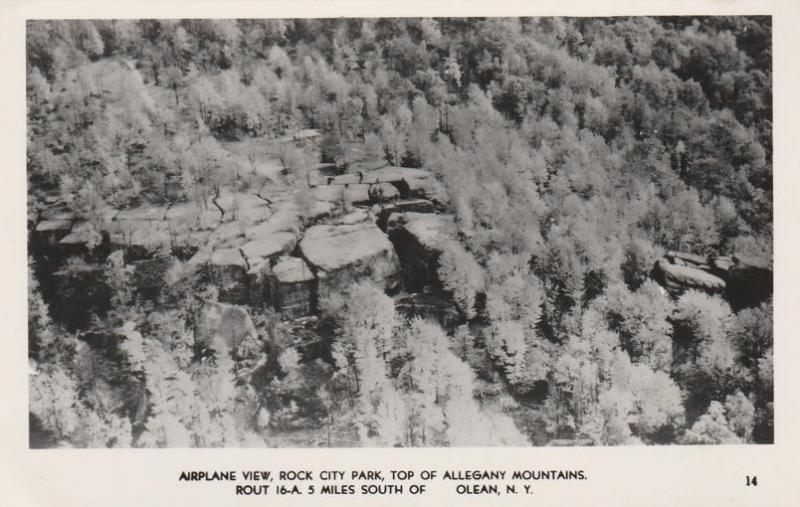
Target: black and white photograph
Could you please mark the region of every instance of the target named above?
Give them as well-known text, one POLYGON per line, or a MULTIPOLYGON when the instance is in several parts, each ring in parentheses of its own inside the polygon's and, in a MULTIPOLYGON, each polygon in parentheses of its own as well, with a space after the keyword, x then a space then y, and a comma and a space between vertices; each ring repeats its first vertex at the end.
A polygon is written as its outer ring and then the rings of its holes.
POLYGON ((100 448, 262 448, 652 446, 774 444, 773 303, 773 17, 769 15, 587 17, 364 17, 259 19, 27 19, 25 30, 27 225, 27 328, 28 440, 29 449, 100 448))

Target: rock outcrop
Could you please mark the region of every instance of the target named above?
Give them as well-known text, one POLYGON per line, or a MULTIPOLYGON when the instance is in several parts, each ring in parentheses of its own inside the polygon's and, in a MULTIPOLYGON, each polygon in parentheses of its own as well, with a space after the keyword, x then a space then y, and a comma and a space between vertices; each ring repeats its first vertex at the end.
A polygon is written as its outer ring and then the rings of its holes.
POLYGON ((672 264, 697 268, 706 271, 710 269, 706 258, 702 256, 683 252, 670 251, 665 254, 665 258, 672 264))
POLYGON ((436 282, 436 268, 443 241, 456 237, 453 217, 434 215, 446 201, 446 192, 430 171, 399 167, 384 167, 325 178, 324 183, 315 182, 306 193, 262 185, 248 192, 225 191, 205 202, 176 203, 169 206, 146 206, 122 210, 108 209, 89 220, 79 220, 54 200, 42 214, 31 237, 58 263, 67 256, 88 254, 100 260, 112 250, 124 250, 126 263, 133 263, 137 293, 157 300, 165 272, 178 263, 184 263, 176 272, 216 286, 221 304, 268 306, 297 317, 315 312, 319 298, 344 289, 349 284, 367 278, 388 290, 398 286, 402 254, 407 277, 418 280, 417 287, 436 282), (338 210, 356 208, 348 214, 336 216, 338 210), (98 242, 104 249, 93 250, 98 242))
POLYGON ((317 278, 320 297, 324 297, 333 292, 341 290, 354 281, 368 278, 387 289, 396 285, 396 275, 399 268, 398 260, 392 244, 386 235, 377 226, 370 222, 348 225, 320 225, 309 228, 300 242, 299 247, 303 257, 307 260, 317 278))
POLYGON ((456 240, 457 232, 454 216, 413 212, 393 213, 387 220, 387 231, 392 242, 403 265, 403 276, 406 286, 409 290, 417 291, 428 285, 436 286, 440 285, 437 273, 439 258, 448 242, 456 240))
POLYGON ((59 241, 70 233, 73 225, 73 218, 46 219, 39 222, 34 230, 36 236, 42 244, 49 246, 56 245, 59 241))
POLYGON ((653 277, 668 290, 673 291, 681 291, 689 289, 693 289, 702 290, 713 293, 723 293, 725 289, 726 284, 724 280, 701 269, 684 265, 672 264, 663 259, 659 259, 655 264, 653 272, 653 277))
POLYGON ((399 201, 381 206, 377 214, 377 222, 378 227, 385 231, 387 230, 388 220, 390 216, 394 213, 414 212, 421 213, 434 213, 435 209, 432 202, 424 199, 411 199, 407 200, 399 201))
POLYGON ((741 256, 742 255, 702 257, 698 255, 671 251, 655 263, 652 273, 654 279, 672 293, 677 294, 689 289, 695 289, 724 295, 734 310, 757 305, 771 297, 773 290, 773 272, 770 262, 764 259, 741 256))
POLYGON ((307 315, 315 309, 316 303, 316 279, 313 273, 303 259, 296 257, 282 257, 272 268, 269 276, 270 300, 276 310, 284 312, 294 316, 300 316, 307 315))
POLYGON ((392 166, 387 166, 381 168, 353 173, 349 173, 323 179, 316 182, 314 193, 317 199, 333 202, 344 200, 352 204, 373 204, 391 201, 398 198, 403 199, 412 199, 416 198, 428 200, 439 206, 445 206, 448 201, 447 193, 443 186, 431 172, 422 169, 392 166))
POLYGON ((248 268, 250 272, 260 271, 266 269, 280 257, 291 253, 297 243, 297 238, 293 233, 287 232, 277 232, 272 234, 266 235, 250 241, 241 246, 241 252, 248 264, 248 268))

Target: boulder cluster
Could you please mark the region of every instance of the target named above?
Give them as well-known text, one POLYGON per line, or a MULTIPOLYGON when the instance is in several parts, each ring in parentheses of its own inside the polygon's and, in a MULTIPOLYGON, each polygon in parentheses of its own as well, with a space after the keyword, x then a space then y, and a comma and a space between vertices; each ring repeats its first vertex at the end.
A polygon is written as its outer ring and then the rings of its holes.
POLYGON ((448 237, 454 234, 453 217, 435 214, 446 202, 445 190, 430 172, 414 168, 386 167, 362 173, 338 175, 309 184, 313 199, 300 199, 300 191, 285 190, 268 193, 226 192, 206 203, 178 203, 164 207, 148 206, 124 210, 110 209, 93 214, 92 220, 81 220, 56 204, 42 213, 34 229, 34 242, 51 257, 64 258, 71 255, 102 255, 122 249, 127 263, 134 265, 134 279, 138 290, 155 293, 170 280, 170 271, 206 279, 217 288, 219 302, 237 305, 264 305, 296 317, 314 313, 321 299, 343 290, 350 282, 367 278, 389 290, 399 285, 400 277, 418 269, 402 270, 400 257, 411 262, 423 250, 425 262, 434 263, 436 248, 431 236, 439 226, 448 237))

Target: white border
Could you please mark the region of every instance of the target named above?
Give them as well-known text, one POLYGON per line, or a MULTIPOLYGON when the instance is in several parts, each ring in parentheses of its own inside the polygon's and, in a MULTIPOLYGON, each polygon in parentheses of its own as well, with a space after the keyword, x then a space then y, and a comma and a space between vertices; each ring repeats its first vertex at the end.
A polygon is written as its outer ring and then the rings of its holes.
POLYGON ((794 459, 798 446, 800 402, 796 393, 800 355, 796 338, 800 323, 795 287, 800 286, 800 274, 793 255, 798 245, 795 233, 800 214, 797 197, 800 152, 793 127, 800 116, 798 66, 800 3, 789 0, 759 1, 714 0, 710 1, 541 1, 537 2, 481 1, 318 1, 223 2, 159 0, 118 3, 91 1, 6 1, 0 8, 0 50, 4 71, 0 83, 3 116, 0 126, 3 182, 0 186, 0 209, 5 232, 0 252, 3 287, 0 293, 2 352, 0 356, 0 504, 12 506, 211 505, 430 505, 437 502, 488 505, 800 505, 800 481, 794 477, 794 459), (201 18, 381 16, 662 15, 671 14, 771 14, 773 18, 774 92, 775 282, 775 444, 766 446, 571 448, 392 449, 202 450, 29 450, 27 436, 26 275, 26 232, 24 20, 32 18, 201 18), (235 497, 229 484, 187 484, 176 481, 183 469, 229 469, 303 469, 348 468, 415 469, 514 468, 585 469, 590 480, 579 482, 542 482, 532 496, 469 497, 452 494, 453 484, 437 483, 433 492, 417 497, 235 497), (744 487, 744 475, 758 475, 758 487, 744 487))

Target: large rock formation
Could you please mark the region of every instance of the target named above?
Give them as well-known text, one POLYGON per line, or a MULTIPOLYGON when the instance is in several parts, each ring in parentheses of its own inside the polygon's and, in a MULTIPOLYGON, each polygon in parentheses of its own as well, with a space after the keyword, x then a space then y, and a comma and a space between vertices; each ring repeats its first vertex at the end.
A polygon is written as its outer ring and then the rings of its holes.
POLYGON ((46 219, 39 222, 34 230, 36 236, 42 245, 53 246, 70 233, 73 225, 73 218, 66 218, 46 219))
POLYGON ((398 271, 398 260, 392 244, 386 235, 377 226, 370 222, 349 225, 320 225, 308 228, 299 246, 303 256, 309 263, 319 280, 319 295, 324 297, 333 291, 341 290, 354 281, 368 278, 380 285, 389 288, 396 285, 395 275, 398 271))
POLYGON ((441 215, 413 212, 393 213, 387 220, 387 230, 390 238, 394 245, 403 267, 403 278, 407 287, 411 290, 418 291, 427 285, 440 286, 437 272, 439 258, 448 242, 456 240, 457 232, 454 217, 447 215, 441 215))
POLYGON ((246 243, 241 246, 241 252, 247 263, 249 271, 262 270, 269 267, 280 256, 289 254, 296 247, 297 239, 293 233, 287 232, 276 232, 276 233, 263 236, 252 240, 246 243))
POLYGON ((178 203, 168 206, 149 205, 123 210, 109 209, 90 220, 79 220, 54 201, 41 214, 32 235, 57 265, 68 255, 90 256, 101 260, 110 249, 123 249, 126 262, 135 265, 135 283, 139 293, 156 297, 165 271, 173 264, 168 259, 186 262, 181 276, 198 277, 196 281, 216 285, 220 302, 243 305, 269 305, 298 317, 316 311, 318 297, 343 290, 349 284, 367 278, 387 289, 398 286, 400 263, 394 245, 387 234, 392 215, 403 216, 403 224, 395 223, 399 250, 406 258, 409 277, 415 272, 422 281, 435 281, 438 256, 442 248, 437 241, 455 236, 453 218, 432 215, 446 200, 444 189, 430 172, 416 168, 385 167, 332 177, 305 192, 261 186, 258 191, 240 192, 227 190, 203 203, 178 203), (357 206, 356 211, 334 218, 334 214, 343 206, 357 206), (104 249, 94 250, 86 247, 100 242, 104 249), (314 225, 325 219, 325 225, 314 225))
POLYGON ((726 285, 725 281, 718 277, 701 269, 684 265, 672 264, 663 259, 659 259, 655 264, 653 272, 653 277, 667 289, 671 291, 681 291, 689 289, 693 289, 702 290, 713 293, 720 293, 724 292, 726 285))
POLYGON ((665 254, 665 258, 672 264, 692 267, 704 270, 709 270, 710 267, 707 261, 706 257, 695 254, 674 251, 670 251, 665 254))
POLYGON ((773 274, 771 264, 768 260, 738 255, 728 256, 720 256, 712 255, 708 257, 681 252, 670 251, 655 263, 652 273, 654 279, 675 295, 689 289, 703 290, 707 292, 723 294, 734 310, 755 306, 768 299, 773 294, 773 274))
POLYGON ((393 213, 413 212, 422 213, 433 213, 435 210, 432 202, 424 199, 411 199, 391 203, 383 205, 379 210, 377 216, 377 222, 378 227, 385 231, 387 230, 388 220, 393 213))
POLYGON ((302 259, 297 257, 282 257, 272 268, 269 279, 270 299, 276 310, 284 312, 294 316, 300 316, 307 315, 315 309, 316 303, 316 279, 312 271, 302 259))

